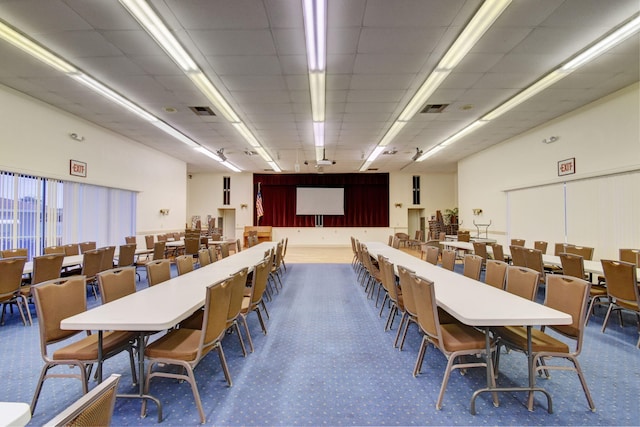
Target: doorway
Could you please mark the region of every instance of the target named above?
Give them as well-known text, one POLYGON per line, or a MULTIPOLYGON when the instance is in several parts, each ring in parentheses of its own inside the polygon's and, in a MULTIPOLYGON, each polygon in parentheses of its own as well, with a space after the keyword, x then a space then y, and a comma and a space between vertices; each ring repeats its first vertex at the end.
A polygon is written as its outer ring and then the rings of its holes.
POLYGON ((413 239, 417 232, 415 231, 422 230, 423 236, 423 241, 425 234, 425 221, 423 215, 424 209, 408 209, 408 232, 409 236, 413 239))

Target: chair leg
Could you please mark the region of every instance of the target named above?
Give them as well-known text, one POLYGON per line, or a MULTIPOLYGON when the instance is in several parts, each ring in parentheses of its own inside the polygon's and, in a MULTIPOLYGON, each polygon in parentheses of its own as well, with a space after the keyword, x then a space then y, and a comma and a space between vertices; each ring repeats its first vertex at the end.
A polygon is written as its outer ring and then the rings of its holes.
POLYGON ((239 339, 239 340, 243 354, 244 357, 248 356, 246 350, 240 329, 237 320, 234 320, 233 325, 234 326, 239 339))
POLYGON ((138 382, 135 363, 134 359, 133 350, 132 348, 128 348, 127 350, 129 354, 131 371, 132 377, 132 385, 135 386, 139 383, 138 382))
POLYGON ((405 320, 408 324, 408 319, 406 311, 404 312, 403 312, 401 317, 400 324, 398 327, 396 335, 394 342, 394 348, 398 346, 398 342, 400 338, 401 332, 404 329, 405 325, 405 320))
POLYGON ((570 358, 575 367, 584 392, 590 408, 592 412, 596 412, 596 408, 592 398, 589 390, 582 370, 577 358, 570 358))
POLYGON ((612 311, 614 303, 613 305, 612 301, 609 305, 607 312, 604 319, 603 324, 601 331, 603 333, 605 332, 611 311, 612 311))
POLYGON ((247 321, 246 320, 246 315, 241 315, 241 319, 242 318, 245 330, 248 339, 250 350, 250 352, 254 352, 254 348, 247 321))
POLYGON ((219 343, 216 345, 219 356, 220 361, 222 366, 224 375, 229 387, 233 385, 226 361, 226 360, 221 343, 219 343))
POLYGON ((413 375, 415 378, 420 372, 421 368, 427 347, 428 347, 428 340, 426 336, 427 335, 423 336, 423 337, 419 351, 414 368, 413 375))
POLYGON ((265 323, 260 310, 257 306, 254 310, 257 314, 259 321, 260 324, 264 335, 267 335, 267 331, 265 323))

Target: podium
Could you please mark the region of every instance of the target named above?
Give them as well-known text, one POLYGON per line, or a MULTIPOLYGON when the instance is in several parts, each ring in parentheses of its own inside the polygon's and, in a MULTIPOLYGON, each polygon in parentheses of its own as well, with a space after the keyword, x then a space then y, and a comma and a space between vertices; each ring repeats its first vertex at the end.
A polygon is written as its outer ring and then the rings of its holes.
POLYGON ((256 232, 258 239, 259 243, 267 241, 272 241, 272 226, 245 226, 244 229, 243 238, 244 248, 248 247, 248 237, 251 232, 256 232))

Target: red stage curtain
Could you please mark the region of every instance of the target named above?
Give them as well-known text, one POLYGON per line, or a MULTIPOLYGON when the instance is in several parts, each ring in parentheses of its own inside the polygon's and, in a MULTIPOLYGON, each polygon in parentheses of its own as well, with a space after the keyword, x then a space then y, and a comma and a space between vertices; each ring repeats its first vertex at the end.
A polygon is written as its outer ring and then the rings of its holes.
MULTIPOLYGON (((278 227, 315 227, 315 219, 314 215, 296 216, 296 187, 300 186, 335 187, 343 187, 345 194, 345 216, 324 215, 324 227, 389 227, 389 174, 254 174, 254 190, 253 199, 256 199, 258 183, 260 182, 264 213, 258 225, 278 227)), ((254 208, 254 223, 256 223, 256 213, 254 208)))

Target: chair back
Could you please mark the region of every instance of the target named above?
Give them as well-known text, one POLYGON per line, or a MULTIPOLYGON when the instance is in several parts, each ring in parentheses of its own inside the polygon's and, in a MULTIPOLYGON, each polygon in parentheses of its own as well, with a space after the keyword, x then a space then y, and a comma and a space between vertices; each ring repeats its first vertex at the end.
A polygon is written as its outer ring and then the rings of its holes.
POLYGON ((517 246, 524 247, 525 243, 525 239, 511 239, 511 241, 510 245, 513 246, 517 246))
POLYGON ((135 264, 135 258, 136 244, 135 243, 131 244, 119 245, 118 256, 118 267, 122 267, 131 266, 135 264))
POLYGON ((426 245, 425 247, 426 253, 426 261, 430 263, 430 264, 437 265, 440 251, 439 247, 437 246, 426 245))
POLYGON ((286 255, 288 244, 288 237, 286 237, 284 238, 283 251, 282 255, 283 261, 286 255))
POLYGON ((610 299, 613 299, 616 304, 622 307, 631 309, 637 311, 636 307, 640 304, 640 299, 637 281, 636 264, 613 260, 601 260, 606 283, 607 293, 610 299))
POLYGON ((488 257, 487 248, 487 244, 484 242, 473 242, 474 252, 474 254, 480 256, 483 260, 483 264, 485 263, 488 257))
POLYGON ((98 273, 97 277, 102 304, 105 304, 125 296, 136 292, 136 284, 135 267, 125 267, 121 268, 115 268, 98 273))
POLYGON ((572 254, 566 253, 560 253, 559 257, 561 262, 562 270, 562 275, 585 279, 585 274, 583 257, 579 255, 572 254))
POLYGON ((86 282, 84 276, 72 276, 44 282, 33 286, 32 291, 36 307, 40 334, 42 354, 46 361, 47 355, 47 346, 82 332, 77 330, 64 330, 59 327, 62 320, 82 312, 86 311, 86 282))
POLYGON ((171 279, 171 264, 169 260, 165 259, 159 259, 150 261, 145 265, 147 273, 148 286, 153 286, 168 280, 171 279))
POLYGON ((167 235, 168 234, 159 234, 156 236, 157 240, 158 241, 162 241, 166 242, 168 238, 167 235))
POLYGON ((185 254, 188 255, 193 255, 197 254, 199 249, 200 249, 200 239, 198 238, 185 238, 184 240, 185 250, 185 254))
POLYGON ((416 305, 418 323, 423 333, 427 335, 434 345, 439 346, 441 334, 434 285, 432 281, 412 274, 411 279, 410 286, 416 305))
POLYGON ((471 278, 475 280, 479 280, 483 263, 483 258, 478 255, 466 254, 464 260, 463 275, 467 277, 471 278))
POLYGON ((564 243, 555 243, 554 246, 554 254, 555 256, 559 256, 562 253, 566 253, 565 248, 566 244, 564 243))
POLYGON ((529 248, 525 248, 524 251, 525 262, 525 266, 540 273, 540 279, 544 281, 544 268, 542 254, 541 250, 529 248))
POLYGON ((24 257, 28 257, 28 249, 26 248, 19 248, 15 249, 9 249, 0 251, 2 258, 24 257))
POLYGON ((79 243, 80 253, 80 254, 84 254, 87 251, 94 250, 97 248, 96 243, 95 241, 86 241, 88 242, 83 242, 79 243))
POLYGON ((546 241, 534 241, 534 249, 540 250, 543 253, 541 254, 546 254, 546 252, 548 244, 546 241))
POLYGON ((111 376, 96 386, 86 394, 45 424, 45 427, 72 426, 110 426, 114 409, 118 384, 121 375, 113 374, 111 376))
POLYGON ((394 236, 390 236, 392 240, 391 241, 391 246, 396 249, 399 249, 400 245, 400 238, 396 235, 394 236))
POLYGON ((86 280, 90 280, 96 276, 96 274, 102 271, 102 260, 104 253, 104 249, 102 248, 100 249, 91 250, 83 252, 83 257, 82 274, 88 279, 86 280))
POLYGON ((639 266, 640 264, 640 249, 619 249, 619 260, 625 262, 633 263, 639 266))
POLYGON ((80 253, 80 249, 78 244, 76 243, 72 243, 74 244, 67 244, 63 246, 64 248, 64 252, 66 256, 70 256, 79 255, 80 253))
POLYGON ((32 285, 51 280, 56 279, 61 277, 62 266, 65 255, 61 253, 54 253, 33 258, 33 268, 31 280, 32 285))
POLYGON ((463 242, 469 242, 470 240, 470 233, 467 231, 458 231, 457 235, 458 237, 458 241, 463 242))
POLYGON ((503 248, 504 247, 500 244, 494 243, 490 244, 493 254, 493 259, 496 260, 500 261, 504 261, 505 259, 503 248))
POLYGON ((230 284, 231 292, 228 312, 227 315, 227 327, 231 326, 231 325, 240 314, 242 307, 242 303, 246 286, 248 271, 247 267, 231 275, 232 279, 230 284))
POLYGON ((571 245, 566 245, 565 252, 582 256, 586 260, 593 260, 594 247, 579 246, 571 245))
POLYGON ((438 239, 440 241, 445 241, 446 239, 446 232, 439 232, 438 239))
POLYGON ((524 251, 524 247, 522 246, 514 245, 510 245, 510 251, 513 265, 515 266, 526 267, 526 261, 524 251))
POLYGON ((251 297, 251 303, 249 309, 257 304, 261 301, 267 285, 268 276, 270 271, 271 266, 271 262, 272 257, 265 257, 261 262, 254 267, 253 286, 251 297))
POLYGON ((217 261, 218 259, 218 257, 216 245, 211 245, 208 249, 210 262, 212 263, 217 261))
POLYGON ((506 291, 532 301, 535 299, 539 281, 539 273, 536 271, 525 267, 513 266, 509 266, 507 272, 506 291))
POLYGON ((103 249, 103 253, 100 271, 105 271, 113 268, 114 264, 115 246, 106 246, 101 249, 103 249))
POLYGON ((504 289, 505 285, 505 282, 508 266, 505 262, 498 260, 492 260, 490 259, 486 261, 485 282, 487 284, 500 289, 504 289))
POLYGON ((196 360, 200 359, 209 352, 222 337, 226 331, 227 317, 230 302, 231 292, 231 284, 234 278, 228 278, 221 282, 215 283, 207 287, 202 328, 202 332, 200 336, 200 342, 197 355, 196 360))
POLYGON ((149 250, 155 249, 154 248, 154 243, 155 239, 153 235, 146 235, 145 238, 146 249, 149 250))
POLYGON ((182 255, 177 257, 176 257, 175 261, 178 273, 178 275, 182 275, 194 271, 194 260, 192 255, 182 255))
POLYGON ((545 291, 546 295, 544 305, 568 314, 572 316, 572 323, 568 325, 553 325, 548 327, 567 337, 577 340, 577 350, 575 354, 580 354, 583 333, 586 320, 586 312, 590 291, 591 284, 584 279, 562 275, 555 274, 548 277, 545 291))
POLYGON ((456 252, 453 250, 446 249, 442 251, 442 262, 441 266, 446 269, 452 271, 454 271, 455 264, 456 258, 456 252))
POLYGON ((14 297, 21 286, 24 267, 26 261, 26 257, 12 257, 8 258, 4 258, 0 259, 0 303, 9 300, 14 297))
POLYGON ((60 254, 58 253, 66 254, 64 246, 50 246, 44 248, 44 254, 60 254))
POLYGON ((154 243, 153 248, 153 259, 156 260, 163 259, 165 258, 166 246, 166 241, 159 241, 154 243))
POLYGON ((415 275, 414 271, 410 270, 405 267, 398 265, 397 268, 398 269, 399 285, 402 290, 403 302, 405 311, 410 315, 417 318, 417 311, 415 299, 412 289, 412 281, 411 277, 415 275))
POLYGON ((277 271, 279 270, 282 263, 283 246, 283 242, 278 242, 276 246, 275 256, 274 263, 273 271, 277 271))
POLYGON ((222 258, 225 258, 229 256, 229 247, 228 242, 224 242, 220 244, 220 253, 222 258))
POLYGON ((401 311, 404 311, 404 307, 398 297, 399 294, 396 282, 396 278, 394 270, 394 264, 389 261, 389 259, 379 254, 378 259, 378 263, 381 275, 381 278, 383 286, 387 291, 390 299, 396 304, 401 311))
POLYGON ((126 236, 125 239, 125 243, 128 244, 137 244, 137 240, 136 236, 126 236))
POLYGON ((212 263, 211 262, 210 253, 208 249, 204 248, 198 251, 198 258, 200 266, 201 267, 205 266, 212 263))

